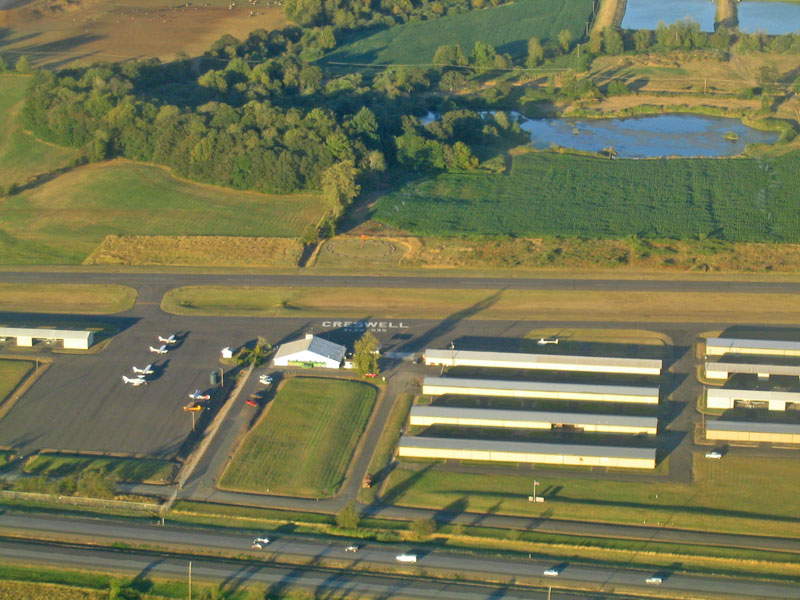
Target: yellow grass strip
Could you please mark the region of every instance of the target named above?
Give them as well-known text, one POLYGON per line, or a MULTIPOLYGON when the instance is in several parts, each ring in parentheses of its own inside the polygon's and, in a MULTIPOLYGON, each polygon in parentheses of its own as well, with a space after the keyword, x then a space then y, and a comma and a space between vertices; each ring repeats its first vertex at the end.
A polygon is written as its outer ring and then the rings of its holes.
POLYGON ((132 307, 137 295, 136 290, 127 286, 112 284, 38 284, 0 283, 0 311, 48 313, 110 314, 125 311, 132 307))
POLYGON ((162 309, 173 314, 235 316, 320 316, 346 319, 433 318, 470 319, 577 320, 707 322, 727 322, 796 323, 800 318, 800 300, 793 294, 732 294, 665 292, 621 292, 429 289, 362 288, 299 288, 198 286, 177 288, 167 293, 162 300, 162 309))

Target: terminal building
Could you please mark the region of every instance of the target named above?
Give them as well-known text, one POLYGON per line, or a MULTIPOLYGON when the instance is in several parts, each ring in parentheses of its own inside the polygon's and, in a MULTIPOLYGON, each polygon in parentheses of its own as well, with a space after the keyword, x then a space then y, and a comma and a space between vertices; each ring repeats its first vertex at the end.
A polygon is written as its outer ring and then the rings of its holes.
POLYGON ((748 422, 718 420, 705 423, 706 439, 723 441, 766 442, 777 444, 800 444, 800 424, 765 423, 761 422, 748 422))
POLYGON ((398 448, 398 457, 414 458, 472 460, 498 462, 596 466, 624 468, 654 469, 656 464, 656 450, 649 448, 614 447, 496 441, 402 436, 398 448))
POLYGON ((26 328, 20 328, 0 327, 0 338, 15 338, 17 346, 33 346, 34 341, 37 340, 44 342, 62 342, 64 349, 76 349, 85 350, 90 348, 94 342, 94 332, 88 331, 26 328))
POLYGON ((591 372, 648 375, 661 375, 662 361, 651 359, 617 358, 586 356, 578 356, 492 352, 486 352, 455 350, 426 349, 424 354, 425 364, 431 366, 456 366, 520 369, 530 369, 577 372, 591 372))
POLYGON ((273 360, 274 366, 310 368, 318 367, 338 369, 341 365, 347 348, 311 334, 307 334, 303 339, 282 344, 278 349, 273 360))
POLYGON ((489 427, 523 429, 564 430, 611 433, 634 434, 657 434, 658 419, 654 417, 624 416, 597 414, 586 414, 474 408, 435 406, 413 406, 410 413, 409 425, 416 426, 451 425, 462 427, 489 427))
POLYGON ((572 384, 545 382, 486 380, 473 379, 434 377, 425 377, 422 391, 423 395, 436 396, 449 394, 522 398, 533 398, 557 400, 573 400, 657 404, 659 400, 659 387, 610 386, 583 384, 572 384))
POLYGON ((705 373, 707 378, 712 379, 727 379, 734 374, 756 374, 759 379, 767 379, 771 376, 787 376, 800 377, 800 365, 777 365, 750 363, 718 362, 705 361, 705 373))
POLYGON ((800 357, 800 342, 767 340, 760 340, 725 338, 706 338, 706 356, 721 356, 727 354, 759 355, 770 356, 800 357))
POLYGON ((708 388, 706 394, 706 402, 707 408, 728 410, 736 408, 745 408, 768 409, 772 411, 785 411, 789 405, 800 405, 800 393, 771 391, 743 390, 723 388, 708 388))

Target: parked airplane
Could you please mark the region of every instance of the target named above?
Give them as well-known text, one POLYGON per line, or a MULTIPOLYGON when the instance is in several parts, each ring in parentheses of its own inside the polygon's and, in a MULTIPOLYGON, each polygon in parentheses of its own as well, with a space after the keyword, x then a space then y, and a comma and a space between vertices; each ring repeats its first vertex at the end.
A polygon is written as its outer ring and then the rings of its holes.
POLYGON ((198 389, 193 392, 193 393, 189 394, 189 397, 193 400, 197 401, 202 400, 210 400, 210 396, 209 394, 203 395, 200 394, 200 390, 198 389))
POLYGON ((122 377, 124 384, 130 384, 134 386, 146 385, 147 383, 143 376, 132 378, 123 375, 122 377))
POLYGON ((133 372, 137 374, 145 375, 149 375, 154 373, 153 369, 152 371, 153 363, 149 364, 143 368, 138 368, 135 366, 132 367, 133 372))
POLYGON ((166 354, 168 351, 167 347, 165 344, 158 348, 154 348, 153 346, 150 346, 150 351, 159 354, 166 354))
POLYGON ((537 342, 538 345, 557 344, 559 343, 559 339, 557 337, 555 338, 540 338, 537 342))
POLYGON ((170 336, 166 338, 159 335, 158 338, 159 341, 166 344, 173 344, 177 342, 176 336, 175 334, 171 334, 170 336))

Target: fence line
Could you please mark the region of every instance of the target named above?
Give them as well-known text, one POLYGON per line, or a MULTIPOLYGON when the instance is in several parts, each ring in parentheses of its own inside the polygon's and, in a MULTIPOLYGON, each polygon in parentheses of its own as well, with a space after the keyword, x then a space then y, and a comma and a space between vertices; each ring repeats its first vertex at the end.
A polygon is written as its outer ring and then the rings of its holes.
POLYGON ((99 507, 106 508, 119 508, 131 510, 152 512, 159 513, 164 509, 164 505, 150 503, 108 499, 81 497, 65 496, 54 494, 48 494, 7 490, 2 490, 0 493, 0 498, 16 500, 22 500, 52 502, 77 506, 99 507))

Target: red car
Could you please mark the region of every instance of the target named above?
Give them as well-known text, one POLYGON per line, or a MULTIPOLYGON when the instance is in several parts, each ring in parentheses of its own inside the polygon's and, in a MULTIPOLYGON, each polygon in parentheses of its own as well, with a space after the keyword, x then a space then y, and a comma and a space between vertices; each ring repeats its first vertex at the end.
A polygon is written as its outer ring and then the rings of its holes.
POLYGON ((257 407, 258 405, 255 401, 251 399, 247 399, 246 401, 245 399, 246 404, 251 405, 249 406, 257 407))
POLYGON ((372 378, 374 378, 378 376, 378 374, 376 373, 367 373, 366 372, 365 377, 372 378))

